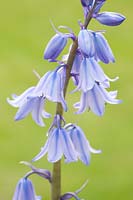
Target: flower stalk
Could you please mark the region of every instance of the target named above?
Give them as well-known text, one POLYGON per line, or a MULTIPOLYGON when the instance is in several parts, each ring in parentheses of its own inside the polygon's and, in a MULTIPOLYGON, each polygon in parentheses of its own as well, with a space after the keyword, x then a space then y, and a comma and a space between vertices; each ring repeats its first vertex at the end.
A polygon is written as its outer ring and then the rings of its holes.
MULTIPOLYGON (((61 160, 53 164, 52 182, 51 187, 51 200, 59 200, 61 195, 61 160)), ((74 60, 76 53, 76 51, 78 47, 78 41, 77 39, 73 41, 73 44, 70 52, 68 57, 66 71, 66 78, 64 88, 64 98, 66 95, 67 89, 71 75, 71 71, 74 60)), ((83 25, 86 30, 92 18, 92 15, 96 5, 95 3, 93 7, 91 10, 88 15, 85 19, 84 25, 83 25)), ((63 114, 63 109, 61 103, 57 103, 56 112, 57 115, 58 113, 61 117, 63 114)))

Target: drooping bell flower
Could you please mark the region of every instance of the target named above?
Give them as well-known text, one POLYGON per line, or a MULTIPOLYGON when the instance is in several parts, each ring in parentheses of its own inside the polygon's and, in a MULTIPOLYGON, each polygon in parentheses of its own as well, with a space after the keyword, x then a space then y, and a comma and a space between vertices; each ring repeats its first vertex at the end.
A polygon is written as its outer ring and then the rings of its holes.
POLYGON ((107 64, 111 62, 115 62, 115 59, 112 51, 107 41, 103 35, 102 33, 98 32, 93 32, 93 40, 95 48, 95 57, 102 61, 103 62, 107 64))
POLYGON ((11 101, 9 98, 7 99, 8 103, 14 107, 15 107, 19 108, 15 116, 15 120, 20 120, 24 118, 30 113, 31 113, 33 119, 39 126, 43 126, 45 125, 42 118, 49 118, 51 115, 44 110, 44 107, 46 99, 44 96, 34 96, 35 87, 31 87, 25 91, 20 95, 19 96, 15 95, 12 96, 13 99, 11 101))
POLYGON ((125 20, 125 16, 122 15, 118 13, 112 12, 104 12, 94 15, 94 18, 102 24, 109 26, 115 26, 119 25, 125 20))
POLYGON ((84 56, 89 57, 95 56, 94 55, 94 48, 93 37, 92 32, 85 29, 84 29, 80 30, 80 31, 78 35, 78 44, 79 48, 84 55, 84 56))
POLYGON ((36 200, 38 199, 35 193, 33 185, 31 181, 27 178, 23 178, 21 179, 20 179, 16 187, 14 195, 12 200, 36 200))
POLYGON ((76 114, 80 114, 84 112, 86 109, 89 110, 90 110, 95 114, 99 116, 102 116, 104 113, 105 109, 105 105, 106 103, 113 104, 120 104, 121 102, 121 100, 116 99, 117 93, 117 91, 109 92, 104 88, 102 84, 96 83, 95 82, 95 86, 90 90, 86 92, 82 92, 80 102, 79 102, 75 104, 74 103, 74 107, 78 109, 78 112, 77 110, 76 114))
POLYGON ((78 157, 85 165, 89 165, 90 163, 90 154, 93 153, 101 153, 101 150, 96 150, 91 147, 90 144, 81 128, 79 126, 72 124, 67 124, 65 127, 65 128, 67 131, 69 135, 76 150, 78 157))
POLYGON ((53 126, 49 132, 47 141, 46 142, 44 146, 44 147, 41 148, 41 150, 38 155, 35 156, 32 160, 33 162, 38 160, 42 158, 47 152, 48 156, 48 161, 53 163, 56 162, 62 158, 63 155, 65 157, 65 161, 69 163, 69 162, 73 162, 77 161, 77 152, 76 152, 73 144, 70 137, 64 128, 62 127, 61 126, 58 117, 59 117, 57 114, 57 127, 53 126))

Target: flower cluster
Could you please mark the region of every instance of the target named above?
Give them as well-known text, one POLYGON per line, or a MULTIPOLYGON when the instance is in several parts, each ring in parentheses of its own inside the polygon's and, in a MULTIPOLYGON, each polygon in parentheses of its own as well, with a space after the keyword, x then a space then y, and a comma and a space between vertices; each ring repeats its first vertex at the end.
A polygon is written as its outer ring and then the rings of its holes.
MULTIPOLYGON (((39 153, 32 159, 32 162, 39 160, 46 154, 49 162, 55 163, 64 157, 66 163, 81 161, 86 165, 90 165, 90 153, 101 153, 101 150, 96 150, 92 148, 82 129, 77 125, 72 123, 66 124, 62 114, 64 109, 65 113, 68 109, 65 99, 66 90, 70 78, 72 78, 74 82, 75 88, 71 93, 78 91, 81 91, 81 100, 73 105, 77 109, 76 113, 81 114, 86 110, 90 110, 98 116, 102 116, 104 113, 106 104, 118 104, 122 101, 117 99, 117 91, 108 91, 111 82, 116 81, 118 77, 111 79, 105 74, 101 66, 101 63, 107 64, 116 62, 113 53, 109 44, 105 37, 105 31, 94 31, 86 28, 91 19, 95 19, 102 24, 108 26, 116 26, 121 24, 125 20, 124 16, 118 13, 110 12, 100 12, 101 8, 107 0, 81 0, 85 19, 84 24, 80 23, 80 30, 77 37, 71 29, 65 26, 61 26, 58 28, 63 28, 69 32, 67 33, 63 33, 56 29, 52 23, 52 25, 55 31, 55 35, 49 41, 44 51, 44 58, 48 61, 57 63, 58 65, 55 69, 46 73, 41 77, 36 85, 29 88, 19 95, 13 94, 11 99, 7 99, 8 103, 14 107, 19 108, 15 116, 15 120, 21 120, 31 113, 33 120, 40 126, 45 126, 43 118, 48 118, 52 116, 44 110, 45 104, 48 100, 62 106, 60 106, 62 111, 57 110, 52 124, 48 132, 48 137, 46 142, 39 153), (61 54, 70 38, 74 44, 70 46, 68 55, 62 56, 62 60, 58 60, 59 55, 61 54), (69 59, 73 60, 72 61, 70 66, 69 59)), ((13 200, 39 200, 42 198, 36 195, 32 184, 28 177, 34 173, 46 179, 51 183, 52 179, 51 174, 48 170, 38 169, 29 164, 28 165, 33 170, 19 181, 14 195, 13 200)), ((68 192, 60 197, 60 200, 64 200, 72 198, 79 199, 78 192, 68 192)))

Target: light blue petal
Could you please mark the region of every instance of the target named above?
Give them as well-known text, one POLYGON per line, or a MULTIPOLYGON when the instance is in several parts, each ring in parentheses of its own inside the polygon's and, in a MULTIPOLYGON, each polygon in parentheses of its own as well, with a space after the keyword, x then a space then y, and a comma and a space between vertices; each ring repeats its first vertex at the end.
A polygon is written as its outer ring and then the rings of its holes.
POLYGON ((44 98, 42 97, 37 97, 35 102, 34 107, 32 111, 32 117, 33 119, 38 125, 43 126, 44 126, 44 123, 42 117, 42 112, 44 105, 44 98))
POLYGON ((7 97, 7 102, 14 107, 20 107, 25 101, 28 96, 31 96, 35 88, 36 87, 31 87, 29 88, 22 93, 21 95, 17 96, 18 95, 13 95, 13 100, 11 100, 8 98, 7 97))
POLYGON ((88 143, 89 149, 91 153, 98 154, 102 153, 102 151, 100 150, 95 149, 92 147, 91 146, 88 140, 88 143))
POLYGON ((95 81, 92 76, 89 63, 88 64, 88 59, 84 58, 82 62, 81 63, 80 72, 79 83, 80 89, 84 92, 88 91, 88 90, 92 89, 95 83, 95 81))
POLYGON ((102 86, 98 85, 96 85, 97 90, 99 91, 103 98, 105 102, 112 104, 118 104, 122 102, 121 100, 116 99, 115 100, 111 94, 110 96, 110 93, 105 90, 102 86))
POLYGON ((103 98, 100 92, 98 91, 96 86, 94 86, 94 88, 92 90, 88 91, 87 95, 88 95, 87 99, 88 103, 88 107, 90 107, 90 108, 96 115, 101 116, 104 114, 105 107, 105 103, 103 98))
POLYGON ((48 161, 51 162, 56 162, 61 159, 62 155, 63 155, 63 151, 60 137, 60 129, 56 128, 53 130, 53 134, 51 138, 50 136, 50 141, 48 149, 48 161))
POLYGON ((32 160, 32 162, 34 162, 42 158, 48 151, 49 146, 50 144, 50 140, 52 136, 53 138, 53 133, 51 133, 44 146, 45 147, 42 147, 40 152, 38 152, 40 153, 36 155, 32 160))
POLYGON ((76 128, 75 128, 69 133, 72 139, 72 141, 78 154, 79 159, 85 164, 88 165, 90 162, 90 154, 88 146, 87 140, 84 134, 80 128, 81 127, 76 126, 76 128))
POLYGON ((15 120, 20 120, 26 117, 32 110, 35 104, 36 100, 36 98, 28 98, 26 102, 25 100, 25 103, 20 107, 15 116, 15 120))
POLYGON ((107 41, 103 35, 101 34, 103 33, 94 33, 94 41, 96 52, 97 55, 99 59, 103 62, 107 64, 107 63, 111 62, 115 62, 114 56, 110 47, 107 41))
POLYGON ((93 43, 92 34, 91 32, 85 29, 81 30, 80 31, 78 37, 78 44, 80 49, 85 56, 89 57, 94 55, 94 50, 93 52, 94 48, 93 43))
POLYGON ((105 74, 104 73, 104 72, 98 63, 94 58, 90 58, 92 59, 87 59, 87 63, 89 67, 90 65, 89 70, 90 68, 90 73, 91 73, 94 80, 98 82, 102 82, 106 80, 107 78, 105 74))
POLYGON ((80 114, 84 112, 87 106, 87 93, 82 92, 80 100, 81 101, 77 103, 79 104, 76 103, 76 106, 74 103, 74 107, 79 109, 76 113, 76 114, 80 114))
POLYGON ((65 156, 65 161, 68 162, 73 162, 77 161, 77 154, 74 147, 69 135, 68 134, 64 129, 61 129, 60 132, 60 138, 63 151, 63 152, 65 156))

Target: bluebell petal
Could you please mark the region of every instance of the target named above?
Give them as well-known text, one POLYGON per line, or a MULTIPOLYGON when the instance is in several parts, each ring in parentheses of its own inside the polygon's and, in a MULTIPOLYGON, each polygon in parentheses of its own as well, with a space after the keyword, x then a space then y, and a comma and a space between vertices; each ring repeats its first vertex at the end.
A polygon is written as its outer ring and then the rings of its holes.
POLYGON ((36 199, 36 195, 34 189, 34 188, 31 181, 29 179, 23 178, 18 182, 13 198, 13 200, 36 200, 35 197, 36 199))
POLYGON ((26 102, 25 100, 25 103, 20 107, 15 116, 15 120, 20 120, 26 117, 32 110, 35 104, 36 100, 36 98, 34 97, 32 98, 28 98, 26 102))
POLYGON ((95 8, 94 11, 95 14, 99 12, 101 8, 104 4, 106 0, 98 0, 95 8))
POLYGON ((80 128, 80 127, 75 126, 77 127, 75 128, 69 133, 71 137, 76 150, 78 154, 79 159, 85 164, 88 165, 90 162, 90 154, 88 146, 88 143, 86 138, 84 134, 80 128))
POLYGON ((52 132, 46 142, 44 146, 45 147, 42 147, 40 152, 32 159, 32 162, 34 162, 42 158, 48 151, 49 146, 50 144, 50 140, 52 136, 53 138, 53 132, 52 132))
POLYGON ((7 102, 14 107, 19 107, 24 103, 26 98, 27 98, 27 96, 31 95, 35 88, 36 87, 31 87, 29 88, 22 93, 21 95, 17 96, 18 95, 13 95, 13 100, 11 100, 8 98, 7 97, 7 102))
POLYGON ((73 144, 69 136, 64 129, 61 129, 60 138, 62 147, 64 154, 66 163, 67 162, 73 162, 77 161, 77 153, 74 148, 73 144))
POLYGON ((48 72, 44 74, 44 75, 39 81, 35 88, 33 95, 36 96, 42 96, 44 93, 46 86, 48 82, 48 79, 52 72, 50 71, 48 71, 48 72))
POLYGON ((87 98, 88 103, 88 107, 90 107, 90 108, 96 115, 101 116, 104 114, 105 107, 104 103, 105 104, 104 100, 100 92, 98 91, 96 86, 93 86, 95 87, 91 90, 87 92, 88 97, 87 98))
POLYGON ((42 117, 42 112, 44 105, 44 101, 45 101, 43 97, 41 98, 37 97, 39 98, 36 98, 35 104, 33 109, 32 112, 32 117, 33 119, 38 125, 43 126, 44 126, 44 123, 42 117))
POLYGON ((109 94, 114 98, 116 98, 118 93, 118 91, 110 91, 109 94))
POLYGON ((75 108, 78 108, 78 112, 77 110, 76 114, 80 114, 84 112, 86 108, 87 104, 87 93, 82 92, 80 102, 79 102, 75 104, 74 105, 75 108))
POLYGON ((95 80, 92 76, 91 71, 91 67, 89 62, 88 64, 88 59, 86 58, 84 58, 81 63, 80 70, 79 82, 77 87, 73 92, 77 91, 78 90, 83 90, 81 91, 85 92, 89 90, 92 89, 95 83, 95 80))
POLYGON ((102 151, 100 150, 94 149, 90 144, 88 140, 88 143, 89 149, 91 153, 98 154, 102 153, 102 151))
POLYGON ((80 49, 85 56, 90 57, 94 56, 94 50, 93 37, 91 31, 89 31, 85 29, 81 30, 80 31, 78 37, 78 45, 80 49))
POLYGON ((46 47, 45 51, 44 52, 44 59, 53 59, 53 60, 57 58, 66 45, 67 43, 67 38, 60 34, 56 34, 55 36, 51 38, 51 39, 46 47))
POLYGON ((100 33, 95 33, 93 34, 94 36, 94 41, 96 53, 99 59, 103 62, 107 64, 107 63, 111 62, 115 62, 114 56, 110 47, 107 41, 104 36, 100 33))
POLYGON ((97 14, 95 18, 97 19, 95 20, 97 20, 102 24, 109 26, 115 26, 119 25, 125 20, 125 16, 122 15, 118 13, 112 12, 103 12, 98 14, 97 14))
POLYGON ((98 85, 96 85, 97 91, 100 91, 98 92, 102 95, 102 99, 103 98, 105 102, 112 104, 118 104, 122 102, 121 100, 116 99, 115 100, 111 94, 110 96, 110 93, 105 90, 102 86, 98 85))
POLYGON ((61 159, 62 155, 63 155, 63 151, 61 142, 60 138, 60 134, 62 134, 60 129, 56 128, 55 128, 53 132, 53 134, 51 138, 50 137, 50 142, 48 150, 48 161, 51 162, 56 162, 61 159))
POLYGON ((85 7, 91 6, 93 4, 94 0, 81 0, 81 4, 85 7))

